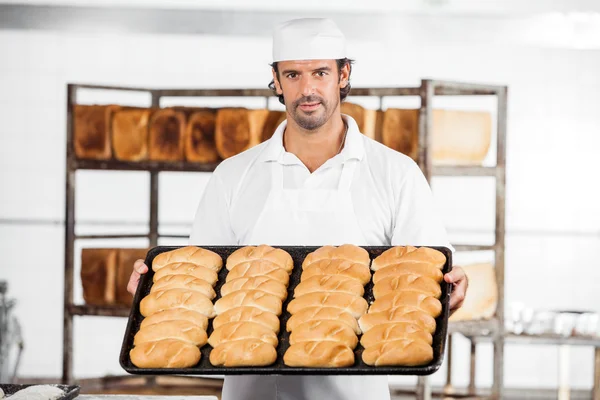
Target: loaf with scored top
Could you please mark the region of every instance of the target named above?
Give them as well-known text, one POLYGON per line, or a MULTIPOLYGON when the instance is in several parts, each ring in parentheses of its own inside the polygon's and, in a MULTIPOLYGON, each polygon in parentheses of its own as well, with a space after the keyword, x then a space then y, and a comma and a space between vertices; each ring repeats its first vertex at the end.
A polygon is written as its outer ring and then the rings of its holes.
POLYGON ((405 322, 415 323, 416 324, 426 331, 432 334, 436 331, 436 321, 432 316, 425 312, 416 310, 410 307, 399 307, 379 312, 368 313, 361 316, 358 321, 361 331, 364 333, 379 325, 392 323, 405 322))
POLYGON ((287 287, 279 281, 272 279, 267 276, 254 276, 255 277, 233 279, 227 282, 221 287, 221 295, 225 296, 233 292, 240 290, 257 290, 271 294, 278 297, 283 301, 287 298, 287 287))
POLYGON ((221 298, 215 302, 214 308, 217 315, 223 314, 225 312, 234 308, 244 306, 255 307, 272 313, 276 315, 281 315, 282 309, 282 303, 281 299, 268 293, 255 290, 240 290, 231 293, 221 298))
POLYGON ((309 367, 332 368, 348 367, 353 365, 355 361, 353 350, 341 343, 330 341, 315 341, 311 342, 302 342, 291 345, 286 351, 284 355, 284 364, 291 367, 309 367))
POLYGON ((428 277, 410 273, 396 276, 389 276, 378 281, 373 287, 373 294, 375 299, 380 298, 390 293, 405 290, 420 292, 439 299, 441 296, 441 287, 439 283, 428 277))
POLYGON ((330 341, 342 343, 347 346, 353 349, 357 346, 358 342, 357 336, 351 327, 340 321, 328 320, 312 320, 299 325, 291 332, 289 339, 291 345, 302 342, 321 341, 330 341))
POLYGON ((419 339, 431 345, 433 341, 432 333, 426 331, 421 327, 415 323, 407 322, 399 322, 397 323, 389 323, 378 325, 363 334, 360 340, 361 345, 365 348, 371 347, 379 343, 380 343, 402 339, 419 339))
POLYGON ((371 280, 371 273, 367 265, 340 259, 334 259, 330 260, 324 259, 312 263, 303 269, 301 276, 301 281, 304 281, 315 275, 341 275, 350 277, 357 280, 364 286, 371 280))
POLYGON ((156 256, 152 262, 152 269, 156 272, 162 268, 172 263, 185 262, 204 266, 218 273, 222 267, 223 263, 222 259, 219 255, 212 251, 194 246, 186 246, 180 248, 162 253, 156 256))
POLYGON ((442 269, 446 262, 446 258, 444 254, 437 250, 427 247, 399 246, 395 246, 385 251, 373 260, 371 267, 372 271, 377 271, 377 270, 393 264, 410 262, 427 263, 440 269, 442 269))
POLYGON ((228 323, 244 321, 258 323, 270 329, 276 333, 279 333, 280 327, 280 322, 278 317, 274 314, 270 312, 262 310, 258 308, 249 306, 242 306, 233 308, 215 317, 213 321, 213 328, 217 329, 228 323))
POLYGON ((190 343, 173 339, 158 340, 160 341, 142 343, 134 347, 130 352, 130 357, 133 364, 139 368, 186 368, 196 366, 202 357, 198 347, 190 343))
POLYGON ((300 311, 294 314, 287 320, 286 328, 287 332, 292 331, 302 324, 307 322, 319 320, 332 320, 344 323, 350 327, 357 335, 361 333, 357 319, 343 309, 332 307, 313 306, 301 309, 300 311))
POLYGON ((155 282, 167 276, 178 275, 187 275, 204 281, 208 283, 212 286, 214 286, 218 279, 218 275, 214 270, 204 266, 195 264, 188 262, 175 262, 177 263, 172 263, 165 266, 156 271, 153 277, 153 281, 155 282))
POLYGON ((210 299, 215 299, 216 294, 211 284, 201 279, 198 279, 192 276, 184 275, 168 275, 153 283, 150 291, 151 293, 170 289, 186 289, 195 291, 203 294, 210 299))
POLYGON ((328 245, 321 247, 307 255, 303 261, 302 266, 303 269, 312 264, 318 261, 325 260, 344 260, 369 266, 370 264, 370 257, 368 252, 364 249, 358 246, 349 244, 345 244, 337 247, 328 245))
POLYGON ((317 292, 346 293, 362 297, 364 294, 364 287, 358 280, 351 277, 340 275, 315 275, 299 283, 294 290, 294 297, 298 297, 310 293, 317 292))
POLYGON ((252 366, 265 366, 273 364, 277 357, 277 353, 275 347, 258 339, 244 339, 224 342, 212 349, 209 358, 210 363, 215 366, 233 367, 252 366))
POLYGON ((220 326, 214 330, 208 340, 208 342, 213 348, 216 347, 222 343, 229 341, 251 339, 257 339, 276 347, 278 344, 278 338, 274 331, 270 328, 256 322, 246 321, 239 321, 237 322, 231 322, 220 326))
POLYGON ((247 277, 247 278, 259 276, 264 276, 279 281, 287 287, 290 277, 286 271, 277 265, 267 260, 255 260, 251 261, 243 262, 237 265, 227 274, 226 283, 235 279, 247 277))
POLYGON ((187 321, 197 326, 206 331, 208 324, 208 318, 204 315, 192 310, 177 308, 173 308, 158 312, 147 317, 142 320, 140 327, 142 329, 150 325, 151 325, 166 321, 176 321, 180 320, 187 321))
POLYGON ((174 308, 182 308, 199 312, 209 318, 215 317, 215 311, 212 301, 206 296, 198 292, 186 289, 169 289, 163 291, 153 292, 142 299, 140 303, 140 311, 142 316, 146 317, 163 310, 174 308))
POLYGON ((207 332, 201 327, 188 321, 182 320, 175 320, 173 321, 165 321, 149 325, 139 330, 134 337, 134 346, 144 343, 167 339, 174 339, 190 343, 196 346, 200 347, 207 343, 207 332))
POLYGON ((376 366, 420 366, 425 365, 433 359, 433 350, 432 346, 421 340, 417 339, 400 339, 392 341, 379 343, 365 349, 362 354, 362 359, 367 365, 376 366))
POLYGON ((356 296, 344 293, 314 292, 316 293, 309 293, 293 299, 288 305, 287 310, 292 316, 305 308, 318 306, 321 307, 334 307, 345 311, 352 315, 354 318, 358 318, 367 312, 368 306, 368 302, 362 297, 356 296))
POLYGON ((436 283, 441 283, 443 279, 443 274, 441 270, 427 263, 400 263, 396 264, 393 264, 377 270, 373 275, 372 279, 374 284, 376 284, 383 279, 392 276, 399 276, 405 274, 415 274, 427 277, 433 279, 436 283))
POLYGON ((244 262, 255 260, 264 260, 272 262, 289 273, 291 273, 293 266, 293 260, 289 253, 283 250, 266 245, 261 245, 257 246, 250 246, 242 247, 233 252, 227 259, 226 264, 226 268, 230 270, 237 265, 244 262))
POLYGON ((393 309, 400 307, 410 307, 427 313, 435 318, 441 314, 442 308, 442 304, 437 298, 418 292, 405 290, 397 292, 392 292, 374 301, 369 308, 368 312, 373 313, 393 309))

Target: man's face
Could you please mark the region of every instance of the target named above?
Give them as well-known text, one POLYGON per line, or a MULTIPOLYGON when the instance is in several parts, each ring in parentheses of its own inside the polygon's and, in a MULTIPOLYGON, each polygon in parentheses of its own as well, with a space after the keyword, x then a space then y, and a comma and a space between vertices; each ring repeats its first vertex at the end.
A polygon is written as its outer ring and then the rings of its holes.
POLYGON ((301 128, 308 130, 315 130, 324 125, 331 117, 339 105, 340 99, 339 90, 347 85, 349 71, 349 67, 345 65, 340 74, 335 60, 304 60, 302 61, 283 61, 278 63, 279 77, 273 72, 277 93, 284 95, 286 109, 288 113, 301 128))

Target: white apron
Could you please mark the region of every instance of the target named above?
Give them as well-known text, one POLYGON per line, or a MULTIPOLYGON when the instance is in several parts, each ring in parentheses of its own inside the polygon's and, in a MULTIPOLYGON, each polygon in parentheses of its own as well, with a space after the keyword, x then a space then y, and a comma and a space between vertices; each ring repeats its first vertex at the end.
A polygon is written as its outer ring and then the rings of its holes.
MULTIPOLYGON (((350 160, 344 164, 338 189, 283 189, 283 165, 276 161, 273 168, 271 191, 246 245, 266 244, 283 246, 288 245, 313 246, 350 244, 366 245, 354 211, 350 190, 353 175, 358 161, 350 160)), ((225 376, 222 400, 390 400, 387 376, 293 376, 242 376, 225 376)))

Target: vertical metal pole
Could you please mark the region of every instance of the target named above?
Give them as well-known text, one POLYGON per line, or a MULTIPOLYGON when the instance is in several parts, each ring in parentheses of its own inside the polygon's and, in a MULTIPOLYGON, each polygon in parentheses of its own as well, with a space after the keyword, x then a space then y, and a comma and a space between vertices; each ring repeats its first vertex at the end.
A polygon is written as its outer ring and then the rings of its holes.
MULTIPOLYGON (((158 213, 159 201, 158 197, 159 193, 159 172, 154 170, 150 172, 150 221, 149 232, 150 248, 158 245, 158 213)), ((151 93, 152 99, 152 108, 160 108, 160 94, 154 91, 151 93)))
POLYGON ((419 118, 419 144, 418 163, 428 182, 430 182, 432 170, 431 150, 432 146, 431 128, 433 123, 432 114, 432 106, 435 84, 430 80, 422 80, 420 91, 421 103, 419 118))
POLYGON ((64 281, 63 318, 63 361, 62 380, 63 384, 71 384, 73 379, 72 372, 72 352, 73 324, 71 310, 71 306, 73 302, 74 258, 75 222, 75 179, 73 133, 73 106, 76 101, 76 96, 75 87, 68 83, 67 88, 67 119, 66 123, 67 129, 66 151, 65 212, 64 270, 65 277, 64 281))
POLYGON ((469 395, 475 395, 476 379, 476 343, 474 338, 470 338, 470 367, 469 384, 468 391, 469 395))
POLYGON ((596 347, 594 354, 594 381, 592 395, 592 400, 600 400, 600 347, 596 347))
POLYGON ((454 335, 449 333, 447 341, 447 362, 446 383, 444 387, 444 393, 449 394, 453 391, 452 378, 453 349, 452 351, 453 345, 454 335))

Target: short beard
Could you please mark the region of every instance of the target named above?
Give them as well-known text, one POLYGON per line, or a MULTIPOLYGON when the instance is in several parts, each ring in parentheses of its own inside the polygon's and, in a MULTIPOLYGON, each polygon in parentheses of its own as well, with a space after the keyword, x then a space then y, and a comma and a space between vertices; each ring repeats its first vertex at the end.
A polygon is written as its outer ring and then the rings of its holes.
POLYGON ((305 96, 292 103, 291 108, 291 114, 295 122, 302 128, 310 131, 318 129, 326 123, 330 117, 330 109, 329 104, 321 97, 312 95, 308 96, 305 96), (319 116, 308 114, 310 115, 301 114, 298 110, 299 106, 304 103, 314 103, 319 102, 323 108, 323 113, 319 116))

